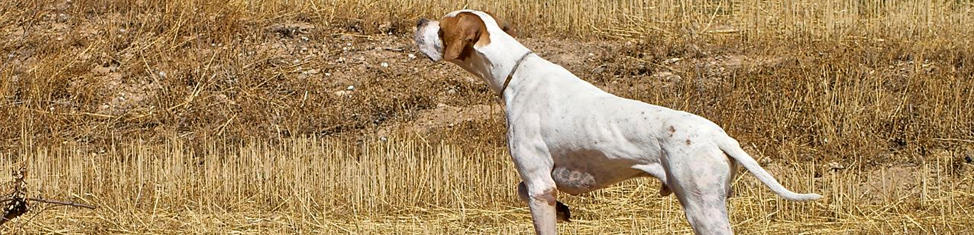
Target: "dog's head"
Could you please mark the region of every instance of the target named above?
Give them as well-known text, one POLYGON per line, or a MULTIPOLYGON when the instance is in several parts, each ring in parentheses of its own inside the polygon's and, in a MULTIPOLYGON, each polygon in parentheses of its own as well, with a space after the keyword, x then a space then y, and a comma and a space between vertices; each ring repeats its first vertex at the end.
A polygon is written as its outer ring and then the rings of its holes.
POLYGON ((507 34, 515 37, 514 29, 508 24, 496 19, 488 13, 480 11, 468 10, 453 11, 438 21, 433 21, 422 18, 417 23, 415 37, 415 43, 423 54, 433 61, 445 60, 449 62, 458 63, 465 61, 477 53, 483 48, 488 47, 491 43, 491 34, 507 34))

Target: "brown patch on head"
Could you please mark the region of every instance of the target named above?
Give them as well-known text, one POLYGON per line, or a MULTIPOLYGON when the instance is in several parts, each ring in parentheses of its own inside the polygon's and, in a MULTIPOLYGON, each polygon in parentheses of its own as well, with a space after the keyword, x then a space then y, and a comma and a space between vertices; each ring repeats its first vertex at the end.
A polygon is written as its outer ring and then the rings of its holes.
POLYGON ((517 34, 515 29, 511 25, 504 21, 496 17, 496 16, 489 12, 485 12, 486 14, 490 16, 496 21, 498 25, 504 32, 513 37, 517 37, 517 34))
POLYGON ((467 12, 462 12, 453 17, 446 17, 441 21, 440 36, 444 44, 443 60, 465 60, 473 51, 473 45, 482 46, 490 44, 489 34, 486 29, 486 25, 480 17, 473 13, 467 12))

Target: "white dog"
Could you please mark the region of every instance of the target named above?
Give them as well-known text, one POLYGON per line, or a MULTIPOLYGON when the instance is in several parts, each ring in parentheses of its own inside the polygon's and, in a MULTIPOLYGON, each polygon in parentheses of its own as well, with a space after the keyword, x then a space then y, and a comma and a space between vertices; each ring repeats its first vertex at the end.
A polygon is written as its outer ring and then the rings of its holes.
POLYGON ((820 199, 819 194, 797 194, 784 188, 716 124, 699 116, 612 95, 577 77, 562 67, 539 57, 515 40, 512 28, 482 11, 462 10, 449 13, 439 21, 419 20, 414 40, 421 52, 434 61, 444 60, 456 64, 487 82, 489 88, 500 95, 505 105, 510 153, 522 180, 518 187, 519 197, 529 205, 535 229, 538 234, 556 234, 556 219, 568 220, 568 208, 556 200, 556 190, 575 195, 602 188, 629 178, 651 176, 662 181, 661 195, 675 193, 684 208, 688 221, 697 234, 732 234, 727 212, 726 199, 731 193, 731 184, 737 163, 743 166, 776 193, 789 200, 806 201, 820 199))

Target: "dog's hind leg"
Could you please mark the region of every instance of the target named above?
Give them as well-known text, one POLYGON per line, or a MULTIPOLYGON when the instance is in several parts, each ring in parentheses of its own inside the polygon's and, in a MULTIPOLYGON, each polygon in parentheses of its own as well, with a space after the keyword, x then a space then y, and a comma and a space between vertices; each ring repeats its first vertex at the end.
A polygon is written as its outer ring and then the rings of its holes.
POLYGON ((698 149, 683 149, 682 154, 674 155, 667 155, 680 159, 670 159, 664 160, 668 166, 668 178, 670 187, 679 200, 684 209, 688 221, 696 234, 733 234, 729 220, 727 209, 727 198, 731 168, 729 161, 722 153, 698 149))
POLYGON ((696 234, 733 234, 730 224, 727 211, 726 195, 712 191, 712 192, 704 194, 687 194, 681 195, 677 193, 684 208, 685 213, 689 223, 696 234))

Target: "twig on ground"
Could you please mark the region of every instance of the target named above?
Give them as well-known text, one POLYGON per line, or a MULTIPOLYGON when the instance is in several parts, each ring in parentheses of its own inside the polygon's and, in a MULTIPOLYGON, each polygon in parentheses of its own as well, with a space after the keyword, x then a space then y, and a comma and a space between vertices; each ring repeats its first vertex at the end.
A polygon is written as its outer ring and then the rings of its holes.
POLYGON ((25 165, 22 165, 19 169, 12 172, 14 179, 11 183, 12 190, 0 201, 0 205, 3 209, 2 217, 0 217, 0 225, 1 225, 30 211, 30 204, 27 202, 36 202, 63 206, 78 207, 90 209, 96 209, 95 206, 80 203, 29 197, 27 195, 27 185, 24 179, 26 178, 27 170, 25 165))
MULTIPOLYGON (((73 202, 62 201, 45 199, 35 198, 28 198, 24 199, 27 201, 31 201, 50 204, 75 207, 80 207, 90 209, 97 209, 97 207, 91 205, 73 202)), ((12 200, 10 199, 6 199, 1 201, 0 202, 4 202, 12 200)))

